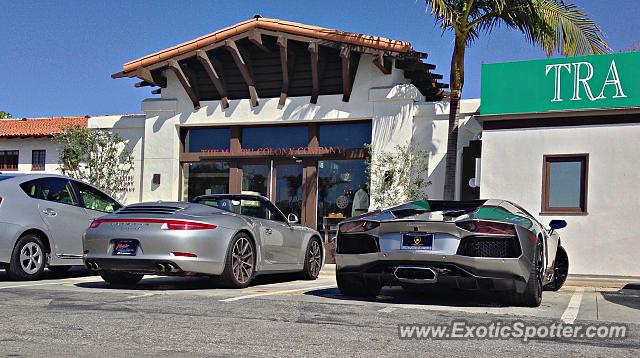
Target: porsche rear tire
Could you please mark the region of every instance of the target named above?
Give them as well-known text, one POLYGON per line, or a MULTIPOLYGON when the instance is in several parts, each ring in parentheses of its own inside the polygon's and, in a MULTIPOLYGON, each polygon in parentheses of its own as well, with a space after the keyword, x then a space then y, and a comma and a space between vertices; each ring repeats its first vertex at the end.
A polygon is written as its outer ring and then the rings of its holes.
POLYGON ((316 280, 319 275, 321 269, 322 263, 322 255, 323 253, 321 241, 316 237, 312 237, 309 241, 306 251, 305 257, 304 268, 299 277, 304 280, 316 280))
POLYGON ((337 285, 339 290, 342 294, 346 296, 359 297, 368 297, 370 298, 375 297, 379 294, 381 290, 381 286, 366 282, 363 278, 358 278, 351 275, 346 275, 337 273, 336 275, 337 285))
POLYGON ((508 305, 526 307, 539 307, 541 303, 542 299, 543 283, 542 285, 543 275, 543 254, 542 243, 538 241, 534 255, 533 265, 531 265, 530 274, 524 292, 520 293, 513 291, 508 291, 503 293, 503 302, 508 305))
POLYGON ((144 274, 136 274, 124 272, 106 271, 101 271, 100 275, 104 281, 112 285, 117 286, 132 285, 136 284, 143 278, 144 274))
POLYGON ((240 232, 231 241, 229 245, 225 261, 225 266, 223 272, 218 281, 221 287, 228 288, 245 288, 249 286, 255 275, 256 253, 255 247, 252 239, 247 234, 240 232))

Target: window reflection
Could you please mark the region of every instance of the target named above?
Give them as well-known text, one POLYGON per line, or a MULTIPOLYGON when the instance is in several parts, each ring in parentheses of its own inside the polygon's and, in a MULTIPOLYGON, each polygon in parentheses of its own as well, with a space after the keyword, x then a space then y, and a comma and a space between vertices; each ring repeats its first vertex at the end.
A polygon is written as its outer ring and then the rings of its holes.
POLYGON ((188 152, 199 152, 205 150, 229 150, 230 146, 231 128, 196 128, 194 129, 189 129, 187 134, 186 145, 188 152))
POLYGON ((562 208, 577 207, 581 207, 581 193, 582 171, 582 161, 565 161, 563 162, 553 162, 549 163, 549 174, 550 178, 549 193, 549 207, 558 207, 562 208))
POLYGON ((367 212, 369 204, 369 193, 365 160, 327 160, 318 162, 318 197, 317 216, 318 230, 326 236, 331 236, 336 223, 347 218, 367 212))
POLYGON ((276 149, 303 148, 308 146, 308 127, 306 126, 280 126, 250 127, 246 127, 242 129, 242 143, 241 145, 243 149, 263 149, 267 148, 276 149))
POLYGON ((279 164, 275 166, 276 173, 275 190, 275 203, 285 216, 288 216, 291 212, 300 218, 301 217, 302 199, 302 164, 279 164))
POLYGON ((183 176, 184 180, 183 185, 184 195, 189 202, 199 195, 218 194, 228 193, 229 189, 229 167, 227 162, 211 162, 209 163, 187 163, 183 164, 183 176))
POLYGON ((251 164, 247 165, 243 165, 242 180, 242 189, 243 193, 252 194, 258 194, 266 197, 268 193, 268 182, 270 167, 268 164, 251 164))
POLYGON ((372 127, 371 122, 365 122, 363 123, 331 124, 323 124, 319 126, 319 145, 323 147, 359 148, 363 148, 365 144, 371 144, 372 127))

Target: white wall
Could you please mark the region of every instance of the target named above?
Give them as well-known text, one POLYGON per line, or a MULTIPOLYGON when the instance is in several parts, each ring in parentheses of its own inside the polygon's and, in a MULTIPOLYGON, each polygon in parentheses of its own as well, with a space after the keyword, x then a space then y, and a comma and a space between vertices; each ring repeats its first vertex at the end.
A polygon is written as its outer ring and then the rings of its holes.
POLYGON ((118 134, 122 137, 125 143, 124 149, 131 151, 133 158, 133 168, 131 176, 130 190, 123 194, 119 199, 125 204, 129 204, 136 203, 141 201, 141 183, 144 155, 145 115, 109 115, 107 116, 95 116, 89 118, 88 123, 89 128, 105 129, 118 134))
MULTIPOLYGON (((32 150, 46 150, 45 165, 45 172, 59 174, 58 155, 58 145, 50 138, 0 138, 0 150, 19 150, 18 167, 18 172, 32 172, 32 150)), ((37 173, 42 173, 42 171, 37 171, 37 173)))
POLYGON ((543 154, 589 153, 587 216, 537 216, 541 223, 546 224, 552 219, 561 218, 567 221, 568 227, 561 230, 562 243, 568 251, 570 262, 570 272, 574 274, 625 275, 640 276, 640 266, 635 255, 640 251, 640 241, 637 234, 640 230, 640 221, 637 216, 640 211, 640 202, 636 193, 640 176, 640 158, 635 154, 640 152, 640 124, 598 126, 484 131, 483 135, 482 152, 481 197, 505 199, 516 202, 536 216, 541 210, 541 199, 543 154))

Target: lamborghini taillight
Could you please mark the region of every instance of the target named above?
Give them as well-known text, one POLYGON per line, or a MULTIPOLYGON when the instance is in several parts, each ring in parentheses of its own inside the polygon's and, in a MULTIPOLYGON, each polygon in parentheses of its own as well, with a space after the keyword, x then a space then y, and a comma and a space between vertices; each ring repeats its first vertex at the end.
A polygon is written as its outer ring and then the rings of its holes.
POLYGON ((512 224, 489 221, 474 220, 472 221, 467 221, 456 223, 457 226, 467 231, 472 232, 478 234, 499 235, 510 236, 516 236, 516 230, 514 225, 512 224))

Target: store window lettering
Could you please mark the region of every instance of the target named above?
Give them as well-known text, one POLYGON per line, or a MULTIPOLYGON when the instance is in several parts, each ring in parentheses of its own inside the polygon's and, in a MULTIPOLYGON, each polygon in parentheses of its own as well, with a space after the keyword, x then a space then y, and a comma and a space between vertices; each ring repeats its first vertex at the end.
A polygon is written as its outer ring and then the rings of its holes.
MULTIPOLYGON (((254 149, 250 148, 245 148, 241 149, 241 154, 260 155, 279 156, 302 155, 312 155, 335 154, 342 154, 345 152, 345 148, 339 147, 301 147, 297 148, 258 148, 254 149)), ((203 149, 200 153, 212 153, 224 155, 232 155, 231 150, 207 149, 203 149)))
POLYGON ((582 101, 581 92, 585 93, 589 100, 593 101, 607 98, 604 91, 610 86, 614 86, 615 90, 615 94, 611 98, 626 98, 616 64, 615 60, 612 60, 606 77, 601 89, 600 94, 595 98, 592 91, 593 82, 592 78, 594 74, 594 68, 592 64, 588 62, 576 62, 568 64, 554 64, 546 66, 546 77, 553 71, 554 81, 554 94, 551 102, 559 102, 563 101, 561 90, 562 87, 563 71, 573 75, 573 96, 570 101, 582 101))

